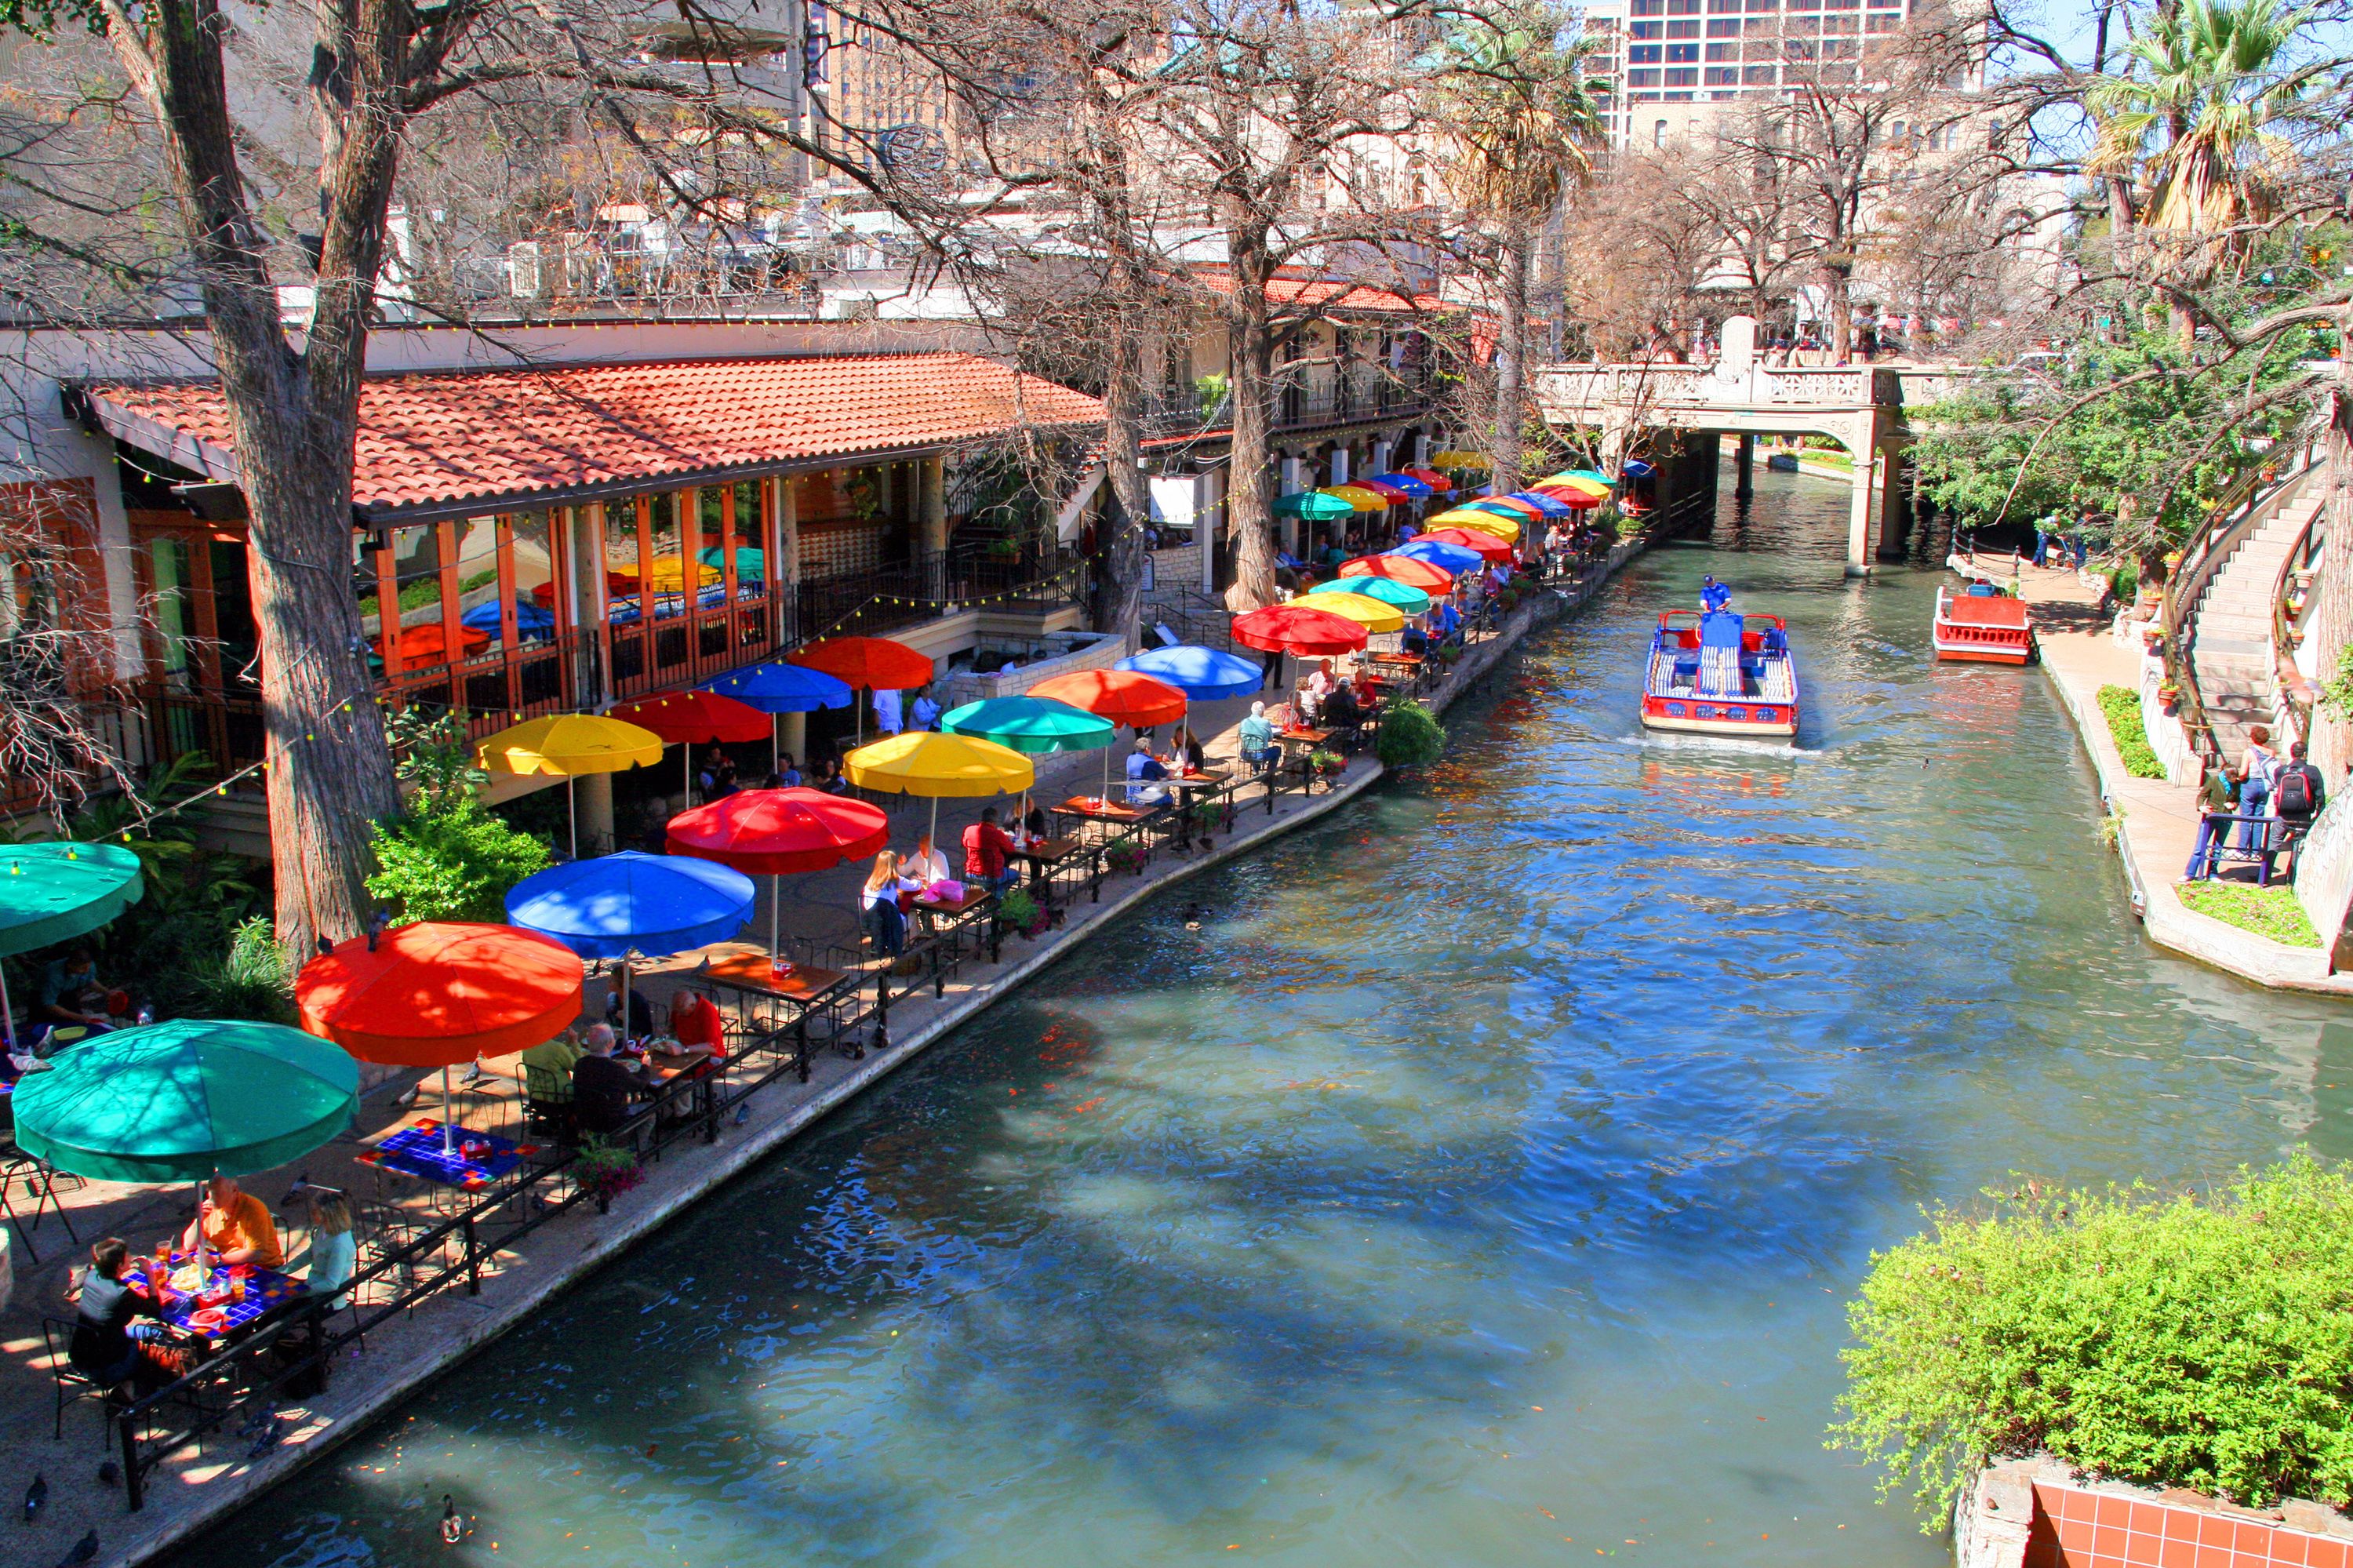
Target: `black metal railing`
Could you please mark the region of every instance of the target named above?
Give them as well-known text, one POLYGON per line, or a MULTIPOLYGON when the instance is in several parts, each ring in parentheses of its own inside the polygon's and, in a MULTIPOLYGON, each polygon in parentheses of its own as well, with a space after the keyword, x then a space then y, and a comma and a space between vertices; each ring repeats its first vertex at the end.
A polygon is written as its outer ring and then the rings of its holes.
POLYGON ((872 634, 936 618, 953 606, 994 605, 1008 608, 1049 608, 1060 603, 1084 603, 1090 584, 1088 562, 1073 551, 1002 553, 984 544, 919 555, 900 565, 803 581, 798 593, 797 642, 841 634, 872 634))

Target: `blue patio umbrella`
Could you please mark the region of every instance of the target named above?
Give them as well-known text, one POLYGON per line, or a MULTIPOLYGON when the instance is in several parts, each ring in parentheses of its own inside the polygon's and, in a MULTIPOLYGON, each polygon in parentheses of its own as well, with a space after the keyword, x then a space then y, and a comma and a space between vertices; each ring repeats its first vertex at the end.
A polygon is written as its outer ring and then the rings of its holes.
POLYGON ((712 861, 624 852, 561 864, 525 878, 506 895, 505 907, 510 924, 552 938, 585 959, 617 959, 634 951, 651 957, 668 956, 730 938, 752 917, 755 885, 745 874, 712 861))
POLYGON ((1482 558, 1477 552, 1460 546, 1425 539, 1417 539, 1381 554, 1420 560, 1447 571, 1458 574, 1478 568, 1482 564, 1482 558))
MULTIPOLYGON (((555 619, 550 610, 525 598, 518 598, 514 602, 514 618, 519 637, 526 639, 552 635, 555 626, 555 619)), ((500 601, 492 599, 468 609, 461 617, 461 624, 470 629, 489 632, 495 641, 502 632, 500 601)))
POLYGON ((1637 459, 1628 459, 1621 464, 1621 475, 1626 478, 1640 478, 1648 477, 1653 471, 1651 463, 1637 459))
POLYGON ((1151 650, 1118 662, 1114 668, 1145 673, 1183 691, 1188 698, 1200 703, 1245 694, 1260 689, 1264 676, 1259 664, 1231 653, 1194 645, 1179 645, 1151 650))
POLYGON ((1392 472, 1372 476, 1372 482, 1399 491, 1417 500, 1427 498, 1435 493, 1426 482, 1402 472, 1392 472))
POLYGON ((778 662, 767 662, 734 671, 704 683, 703 689, 733 698, 767 714, 799 713, 849 707, 856 696, 850 685, 820 671, 778 662))
POLYGON ((1548 519, 1573 517, 1577 510, 1551 496, 1531 492, 1512 493, 1509 499, 1534 506, 1548 519))

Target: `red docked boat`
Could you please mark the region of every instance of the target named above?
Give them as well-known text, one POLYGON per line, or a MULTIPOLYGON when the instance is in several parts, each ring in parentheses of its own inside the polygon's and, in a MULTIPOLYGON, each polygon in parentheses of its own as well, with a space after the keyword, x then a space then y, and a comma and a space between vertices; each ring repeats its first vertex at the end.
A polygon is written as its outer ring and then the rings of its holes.
POLYGON ((1940 661, 1988 662, 2022 666, 2031 659, 2034 650, 2024 602, 2002 594, 1990 581, 1975 580, 1959 592, 1947 584, 1939 588, 1933 627, 1934 655, 1940 661))
POLYGON ((1653 639, 1641 705, 1641 723, 1651 729, 1774 739, 1791 738, 1797 734, 1799 713, 1799 684, 1782 617, 1736 612, 1720 607, 1703 611, 1677 610, 1662 613, 1653 639))

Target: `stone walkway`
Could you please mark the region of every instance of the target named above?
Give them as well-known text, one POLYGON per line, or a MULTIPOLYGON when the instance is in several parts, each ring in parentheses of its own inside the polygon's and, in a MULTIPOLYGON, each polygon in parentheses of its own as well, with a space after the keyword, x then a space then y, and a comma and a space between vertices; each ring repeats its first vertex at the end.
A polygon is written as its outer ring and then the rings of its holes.
MULTIPOLYGON (((2175 890, 2194 848, 2199 817, 2195 788, 2128 774, 2095 697, 2105 684, 2140 690, 2142 656, 2137 642, 2119 641, 2111 630, 2113 616, 2100 614, 2101 588, 2067 570, 2039 568, 2027 562, 2014 568, 2032 623, 2042 660, 2098 775, 2103 801, 2119 820, 2116 842, 2136 912, 2156 944, 2264 986, 2353 996, 2353 975, 2331 975, 2320 949, 2290 948, 2186 907, 2175 890)), ((1995 581, 2009 582, 2013 576, 2013 556, 1988 555, 1976 565, 1995 581)), ((2224 874, 2232 880, 2253 882, 2253 866, 2232 866, 2224 874)))
MULTIPOLYGON (((1158 852, 1141 875, 1109 878, 1097 903, 1074 902, 1063 925, 1034 941, 1008 938, 999 963, 982 955, 964 966, 935 1000, 927 989, 892 1005, 889 1046, 854 1061, 831 1051, 818 1055, 807 1085, 786 1075, 744 1101, 744 1121, 724 1120, 716 1143, 681 1142, 647 1167, 645 1181, 600 1215, 586 1202, 551 1219, 486 1266, 479 1296, 448 1289, 377 1328, 337 1367, 327 1393, 282 1411, 276 1445, 256 1452, 251 1438, 224 1432, 152 1474, 142 1511, 127 1513, 121 1487, 101 1481, 100 1464, 116 1456, 95 1399, 67 1409, 63 1440, 52 1441, 54 1386, 40 1319, 71 1319, 67 1271, 87 1258, 51 1215, 33 1234, 42 1260, 35 1266, 18 1250, 16 1299, 0 1316, 0 1484, 22 1489, 37 1473, 48 1481, 48 1506, 31 1528, 9 1524, 9 1561, 35 1568, 64 1559, 86 1531, 97 1531, 100 1568, 146 1562, 353 1434, 418 1386, 728 1180, 1155 893, 1342 805, 1379 779, 1379 764, 1363 756, 1324 791, 1281 796, 1271 816, 1261 796, 1209 849, 1158 852)), ((301 1177, 417 1217, 429 1213, 429 1195, 354 1161, 371 1140, 436 1105, 438 1077, 411 1109, 394 1102, 419 1075, 406 1073, 370 1086, 353 1131, 296 1164, 247 1181, 286 1221, 285 1195, 301 1177)), ((81 1242, 113 1234, 143 1247, 184 1225, 195 1208, 191 1188, 92 1183, 63 1197, 81 1242)), ((782 923, 787 935, 845 946, 856 943, 855 895, 864 867, 783 880, 782 923)), ((1570 602, 1550 595, 1525 605, 1494 635, 1476 644, 1430 702, 1441 707, 1492 668, 1535 625, 1564 614, 1570 602)), ((460 1094, 459 1117, 472 1125, 514 1128, 519 1075, 510 1060, 490 1062, 488 1080, 460 1094)), ((1099 753, 1039 758, 1039 790, 1050 801, 1090 789, 1103 765, 1099 753)), ((1210 755, 1230 757, 1250 697, 1197 708, 1210 755)), ((684 958, 641 969, 643 986, 659 1009, 698 959, 684 958)), ((892 845, 907 848, 931 817, 928 800, 892 804, 892 845)), ((941 801, 939 836, 952 844, 988 800, 941 801)), ((755 931, 765 935, 765 878, 755 931)), ((1627 546, 1609 563, 1612 570, 1640 546, 1627 546)))

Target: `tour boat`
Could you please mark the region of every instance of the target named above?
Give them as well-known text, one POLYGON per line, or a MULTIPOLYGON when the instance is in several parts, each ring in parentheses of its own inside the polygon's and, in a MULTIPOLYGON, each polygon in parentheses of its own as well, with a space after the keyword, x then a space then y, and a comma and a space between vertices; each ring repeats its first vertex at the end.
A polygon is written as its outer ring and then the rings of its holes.
POLYGON ((1764 738, 1788 738, 1796 736, 1799 712, 1799 684, 1783 618, 1770 615, 1746 615, 1725 607, 1704 611, 1683 609, 1662 613, 1654 633, 1641 702, 1641 723, 1651 729, 1764 738))
POLYGON ((2024 602, 2000 593, 1994 584, 1979 578, 1957 592, 1949 584, 1939 587, 1932 631, 1935 656, 1938 661, 1972 661, 2022 665, 2031 659, 2033 647, 2024 602))

